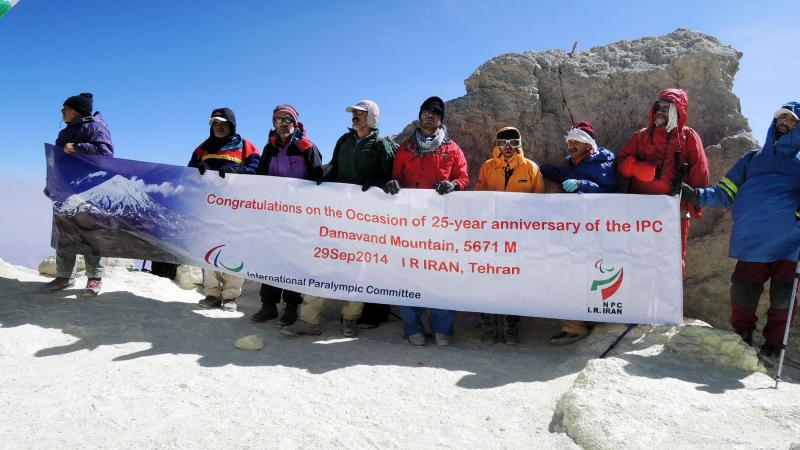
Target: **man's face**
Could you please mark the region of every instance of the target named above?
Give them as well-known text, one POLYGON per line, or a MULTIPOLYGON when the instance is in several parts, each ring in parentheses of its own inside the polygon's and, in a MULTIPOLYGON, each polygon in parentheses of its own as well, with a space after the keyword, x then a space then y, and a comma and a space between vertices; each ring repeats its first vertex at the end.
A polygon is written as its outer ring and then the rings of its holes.
POLYGON ((430 109, 426 109, 421 112, 419 119, 420 128, 425 134, 431 135, 435 133, 441 125, 441 116, 437 111, 430 109))
POLYGON ((367 111, 352 109, 352 128, 355 130, 360 130, 367 126, 367 111))
POLYGON ((776 130, 782 134, 788 133, 792 129, 795 127, 798 121, 789 113, 785 113, 776 118, 776 130))
POLYGON ((499 138, 495 140, 495 147, 499 148, 500 152, 504 159, 509 159, 519 152, 521 148, 521 139, 517 138, 513 139, 501 139, 499 138))
POLYGON ((230 127, 229 123, 224 121, 218 120, 213 120, 211 124, 214 135, 218 138, 222 138, 227 137, 230 133, 230 127))
POLYGON ((276 131, 281 140, 285 140, 293 134, 295 130, 295 123, 293 118, 288 115, 283 114, 279 114, 273 118, 273 124, 276 131))
POLYGON ((573 160, 581 157, 591 151, 592 147, 591 145, 586 143, 572 140, 568 140, 567 143, 567 150, 570 156, 573 160))
POLYGON ((68 106, 64 105, 61 111, 62 113, 62 118, 65 123, 70 123, 79 118, 80 118, 80 114, 72 108, 68 106))
POLYGON ((667 102, 657 101, 654 108, 655 110, 655 125, 659 127, 666 127, 668 120, 669 115, 668 115, 671 103, 667 102))

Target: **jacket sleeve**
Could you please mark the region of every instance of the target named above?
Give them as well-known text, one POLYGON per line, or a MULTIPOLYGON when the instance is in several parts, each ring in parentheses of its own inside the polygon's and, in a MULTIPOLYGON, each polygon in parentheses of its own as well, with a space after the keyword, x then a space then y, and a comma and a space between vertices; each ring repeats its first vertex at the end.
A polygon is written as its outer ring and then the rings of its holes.
POLYGON ((197 150, 196 148, 192 153, 190 160, 187 166, 190 167, 197 168, 201 161, 199 157, 198 156, 198 152, 199 146, 197 150))
POLYGON ((455 142, 452 143, 455 149, 455 156, 456 158, 451 169, 448 179, 458 184, 460 191, 465 191, 469 183, 466 158, 463 152, 455 142))
POLYGON ((617 181, 617 174, 613 161, 607 161, 595 166, 597 169, 597 173, 591 173, 595 171, 590 171, 586 179, 578 180, 578 190, 583 193, 613 193, 618 192, 617 181))
POLYGON ((531 163, 531 178, 533 182, 533 193, 544 193, 544 179, 540 169, 535 163, 531 163))
POLYGON ((542 164, 540 167, 542 176, 546 179, 553 182, 562 183, 565 179, 565 169, 553 165, 547 164, 542 164))
POLYGON ((259 166, 260 162, 260 155, 255 145, 251 142, 246 139, 244 143, 245 147, 245 159, 242 163, 239 173, 246 174, 255 174, 259 166))
MULTIPOLYGON (((305 151, 305 160, 307 167, 307 175, 305 179, 315 181, 323 178, 322 157, 320 152, 316 145, 312 145, 312 147, 305 151)), ((262 156, 262 161, 267 158, 262 156)))
POLYGON ((637 162, 636 154, 638 150, 639 139, 640 133, 644 130, 638 130, 633 133, 624 147, 616 154, 616 164, 617 170, 622 178, 630 178, 634 176, 632 169, 633 164, 625 162, 632 158, 632 162, 637 162))
MULTIPOLYGON (((688 164, 688 172, 686 182, 691 186, 697 188, 702 188, 709 185, 709 170, 708 163, 701 139, 696 131, 692 129, 688 129, 685 144, 683 150, 686 154, 686 160, 688 164)), ((681 208, 689 211, 691 218, 702 218, 702 209, 686 204, 682 202, 681 208)))
POLYGON ((489 168, 490 161, 486 161, 481 167, 479 174, 479 178, 477 183, 474 187, 474 191, 487 191, 486 174, 489 168))
POLYGON ((733 205, 739 188, 746 179, 746 170, 748 165, 752 158, 759 150, 752 150, 741 157, 731 169, 726 174, 717 185, 704 189, 700 189, 699 201, 701 206, 716 207, 729 207, 733 205))
POLYGON ((406 144, 404 143, 400 148, 395 156, 393 161, 391 179, 397 180, 401 187, 406 187, 404 176, 404 162, 406 151, 406 144))
POLYGON ((113 145, 109 133, 103 126, 97 125, 98 126, 93 126, 88 129, 88 135, 86 138, 86 142, 76 143, 75 146, 77 150, 82 153, 96 155, 113 155, 113 145))
POLYGON ((346 135, 338 139, 335 145, 330 163, 329 162, 330 169, 324 177, 325 180, 332 181, 336 181, 338 176, 338 158, 339 150, 346 135))
POLYGON ((396 156, 391 144, 388 140, 382 139, 380 141, 381 146, 378 158, 378 164, 376 172, 372 177, 371 184, 375 186, 382 186, 392 178, 393 172, 393 163, 396 156))

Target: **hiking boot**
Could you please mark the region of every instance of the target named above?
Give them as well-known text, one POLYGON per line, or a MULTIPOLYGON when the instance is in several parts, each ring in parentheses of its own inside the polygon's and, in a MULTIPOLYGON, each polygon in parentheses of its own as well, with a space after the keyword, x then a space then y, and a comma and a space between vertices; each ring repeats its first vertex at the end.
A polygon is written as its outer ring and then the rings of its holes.
POLYGON ((220 306, 221 304, 221 299, 217 297, 208 295, 210 296, 206 296, 203 300, 199 301, 198 305, 204 308, 215 308, 220 306))
POLYGON ((322 334, 320 328, 318 324, 312 324, 304 321, 301 319, 296 321, 293 325, 281 328, 280 332, 288 336, 318 335, 322 334))
POLYGON ((449 346, 451 342, 451 337, 448 335, 440 333, 435 333, 434 337, 435 339, 435 345, 440 346, 449 346))
POLYGON ((262 303, 260 310, 252 315, 250 319, 256 323, 260 323, 277 318, 278 314, 276 305, 272 303, 262 303))
POLYGON ((582 339, 589 335, 588 333, 584 334, 576 334, 563 331, 558 334, 550 338, 550 342, 552 345, 561 346, 570 344, 582 339))
POLYGON ((221 307, 222 310, 228 312, 236 312, 238 307, 236 303, 236 299, 225 299, 227 300, 223 300, 221 307))
POLYGON ((342 325, 342 333, 344 337, 353 337, 357 336, 359 328, 356 320, 350 320, 344 319, 342 325))
POLYGON ((491 345, 497 343, 497 334, 495 329, 491 328, 492 329, 482 329, 481 342, 484 344, 491 345))
POLYGON ((742 338, 746 344, 750 345, 748 346, 753 346, 753 330, 748 330, 750 331, 736 331, 742 338))
POLYGON ((408 341, 411 345, 418 346, 425 346, 426 344, 426 338, 424 334, 420 332, 408 336, 408 341))
POLYGON ((775 367, 781 351, 769 344, 765 343, 761 347, 757 355, 758 359, 762 362, 764 366, 768 369, 775 367))
POLYGON ((41 290, 50 292, 54 292, 62 290, 74 286, 74 278, 66 277, 56 277, 56 278, 45 284, 41 286, 41 290))
POLYGON ((298 312, 297 314, 298 305, 294 304, 286 304, 278 320, 278 324, 283 327, 284 326, 288 326, 294 324, 298 318, 298 312))
POLYGON ((98 295, 102 288, 102 282, 101 278, 88 278, 84 293, 86 295, 98 295))

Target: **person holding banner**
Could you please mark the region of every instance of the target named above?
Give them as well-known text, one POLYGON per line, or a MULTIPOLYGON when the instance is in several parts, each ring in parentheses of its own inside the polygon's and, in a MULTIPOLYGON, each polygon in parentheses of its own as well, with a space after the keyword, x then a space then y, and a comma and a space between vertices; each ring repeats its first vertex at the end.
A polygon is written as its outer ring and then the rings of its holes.
MULTIPOLYGON (((114 151, 109 129, 100 112, 93 113, 93 95, 89 93, 82 93, 75 96, 69 97, 64 103, 61 111, 63 120, 68 126, 60 131, 56 140, 56 146, 63 148, 64 153, 69 155, 76 152, 102 156, 113 156, 114 151)), ((56 249, 56 278, 44 285, 45 290, 54 292, 62 290, 74 285, 74 277, 73 273, 77 258, 76 254, 56 249)), ((84 255, 87 279, 85 291, 87 295, 98 295, 102 288, 102 278, 104 274, 104 258, 91 255, 84 255)), ((44 192, 49 198, 49 193, 46 187, 44 192)))
MULTIPOLYGON (((418 118, 418 125, 409 139, 402 143, 394 160, 392 171, 392 179, 383 186, 384 193, 395 195, 402 188, 425 189, 435 189, 438 194, 443 195, 456 191, 465 190, 469 182, 466 158, 457 143, 451 139, 443 122, 445 115, 445 103, 441 98, 434 96, 425 100, 420 107, 418 118)), ((421 307, 399 306, 404 326, 404 333, 411 345, 422 346, 427 343, 420 315, 427 309, 421 307)), ((445 346, 450 344, 456 311, 431 308, 429 322, 437 345, 445 346)))
MULTIPOLYGON (((268 141, 263 149, 260 163, 255 174, 311 180, 321 180, 323 173, 320 150, 308 139, 304 126, 299 120, 299 112, 291 104, 281 104, 273 110, 273 129, 269 132, 268 141)), ((292 325, 297 319, 298 308, 304 299, 300 293, 262 283, 260 290, 261 309, 251 316, 251 320, 258 323, 277 318, 281 326, 292 325), (277 305, 283 299, 285 305, 284 309, 278 319, 277 305)))
MULTIPOLYGON (((696 188, 708 187, 709 175, 708 164, 701 138, 695 130, 687 126, 688 95, 683 89, 665 89, 660 93, 650 109, 649 116, 649 126, 634 132, 623 149, 617 155, 617 169, 623 180, 627 182, 627 192, 637 194, 664 195, 677 195, 682 181, 696 188)), ((686 247, 691 218, 701 218, 702 208, 681 202, 681 231, 682 259, 685 259, 686 247)), ((683 262, 683 273, 685 277, 685 262, 683 262)))
MULTIPOLYGON (((523 192, 530 193, 544 193, 544 182, 538 165, 524 156, 521 135, 518 129, 511 127, 503 127, 496 133, 492 154, 492 158, 484 162, 479 173, 479 179, 475 187, 476 191, 523 192)), ((518 345, 519 326, 520 316, 481 313, 482 342, 486 344, 493 344, 502 339, 509 346, 518 345)))
MULTIPOLYGON (((345 108, 346 112, 350 112, 352 127, 339 138, 334 148, 329 170, 323 180, 360 185, 364 192, 373 186, 382 186, 390 177, 395 150, 390 141, 379 136, 378 121, 380 112, 377 104, 370 100, 362 100, 355 104, 345 108)), ((328 299, 322 297, 306 295, 300 310, 300 319, 292 325, 281 329, 282 333, 290 336, 317 335, 321 334, 319 323, 321 313, 328 299)), ((364 302, 350 301, 342 301, 342 334, 346 337, 355 337, 358 333, 358 321, 365 307, 364 302)), ((382 312, 388 317, 388 305, 374 305, 382 312)), ((317 180, 318 185, 322 180, 317 180)))
MULTIPOLYGON (((197 168, 201 176, 208 170, 217 171, 219 176, 224 178, 226 173, 245 174, 255 174, 260 162, 260 155, 254 144, 236 133, 236 118, 234 112, 228 108, 219 108, 213 110, 209 120, 210 130, 210 136, 195 149, 188 165, 197 168)), ((203 268, 204 293, 205 298, 198 303, 205 308, 213 308, 221 306, 223 310, 232 312, 237 310, 236 301, 241 293, 244 279, 230 274, 211 270, 203 268)))
MULTIPOLYGON (((563 190, 569 193, 618 193, 617 174, 614 163, 615 157, 612 152, 602 147, 597 146, 592 124, 588 121, 581 121, 572 125, 565 138, 568 153, 564 167, 543 164, 541 168, 544 178, 550 181, 558 183, 562 186, 563 190)), ((570 344, 586 337, 590 332, 589 324, 585 321, 573 320, 561 320, 561 331, 550 339, 550 343, 554 345, 565 345, 570 344)))
POLYGON ((781 349, 791 300, 795 295, 793 283, 795 270, 800 254, 800 127, 796 126, 800 118, 800 102, 788 102, 780 107, 775 113, 763 147, 746 152, 715 186, 699 190, 685 183, 681 188, 683 200, 697 207, 733 207, 733 224, 729 247, 729 257, 738 259, 732 276, 730 321, 733 328, 751 346, 757 321, 756 311, 765 281, 770 280, 769 296, 770 302, 766 325, 763 329, 764 343, 757 354, 767 367, 773 367, 781 349))

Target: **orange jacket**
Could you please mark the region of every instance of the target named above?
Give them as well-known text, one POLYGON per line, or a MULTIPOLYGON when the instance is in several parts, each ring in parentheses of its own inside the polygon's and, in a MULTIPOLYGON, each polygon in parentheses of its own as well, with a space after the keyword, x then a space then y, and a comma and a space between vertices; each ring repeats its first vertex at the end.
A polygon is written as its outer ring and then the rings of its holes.
POLYGON ((544 192, 544 182, 538 166, 532 161, 525 158, 522 149, 507 161, 502 157, 499 147, 494 147, 493 152, 493 158, 485 162, 481 168, 478 182, 475 187, 475 191, 494 191, 540 193, 544 192))

